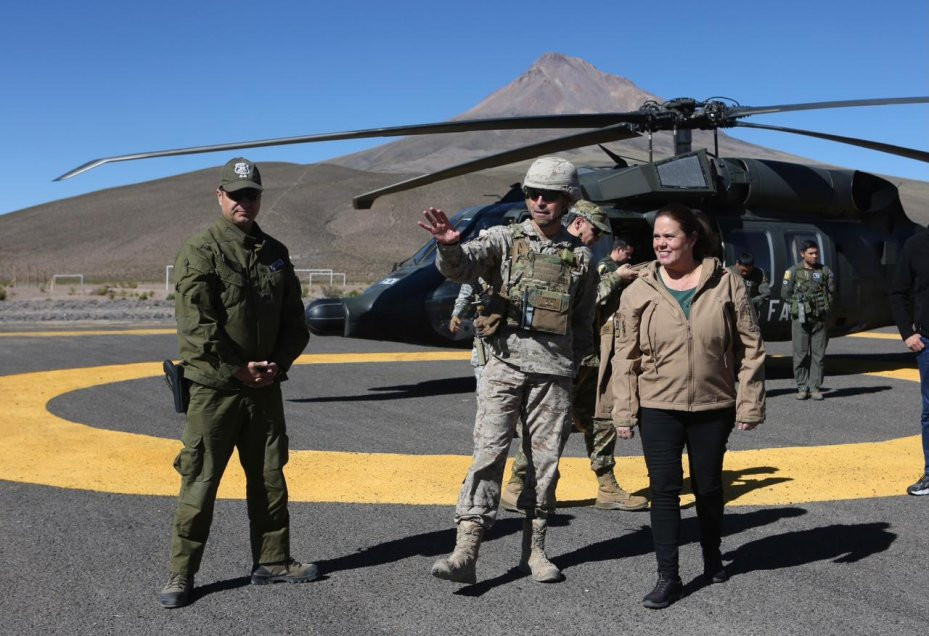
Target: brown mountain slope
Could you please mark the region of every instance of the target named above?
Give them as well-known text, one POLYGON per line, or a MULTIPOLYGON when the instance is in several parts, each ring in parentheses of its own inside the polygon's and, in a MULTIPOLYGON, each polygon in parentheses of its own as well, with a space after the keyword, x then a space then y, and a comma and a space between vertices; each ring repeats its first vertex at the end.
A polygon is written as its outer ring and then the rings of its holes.
MULTIPOLYGON (((53 273, 81 274, 99 280, 159 281, 186 237, 217 220, 219 210, 213 193, 220 169, 216 168, 80 196, 0 216, 0 280, 48 280, 53 273)), ((351 206, 351 196, 411 176, 363 172, 326 163, 307 165, 264 163, 262 167, 266 188, 258 221, 263 229, 287 243, 297 268, 327 268, 346 273, 349 280, 369 281, 385 274, 392 263, 411 255, 427 238, 415 223, 425 202, 436 202, 453 209, 489 200, 483 193, 501 194, 507 187, 497 177, 474 175, 387 198, 377 211, 356 211, 351 206)))
MULTIPOLYGON (((264 163, 262 168, 267 186, 258 223, 268 232, 286 242, 297 268, 327 268, 346 273, 349 281, 372 281, 389 271, 391 264, 412 254, 427 238, 415 225, 424 206, 438 205, 450 210, 491 201, 523 176, 528 162, 478 173, 379 199, 370 212, 351 209, 352 196, 413 176, 548 137, 561 136, 565 131, 516 131, 504 133, 470 133, 406 139, 320 164, 264 163)), ((81 273, 99 280, 160 281, 185 237, 216 220, 219 211, 213 193, 219 171, 218 167, 125 187, 104 190, 0 216, 0 280, 48 279, 53 273, 81 273)), ((472 118, 519 114, 626 111, 638 108, 646 99, 659 99, 624 79, 603 73, 582 60, 549 53, 538 60, 525 74, 459 117, 472 118)), ((893 179, 900 187, 905 207, 915 221, 929 222, 929 183, 893 179)), ((806 162, 810 161, 745 143, 720 134, 720 150, 724 155, 769 158, 806 162)), ((583 165, 609 165, 603 153, 596 147, 564 153, 583 165)), ((639 139, 609 145, 614 151, 644 159, 646 142, 639 139)), ((670 134, 655 135, 657 156, 670 155, 670 134)), ((711 134, 698 132, 694 136, 695 147, 712 146, 711 134)))

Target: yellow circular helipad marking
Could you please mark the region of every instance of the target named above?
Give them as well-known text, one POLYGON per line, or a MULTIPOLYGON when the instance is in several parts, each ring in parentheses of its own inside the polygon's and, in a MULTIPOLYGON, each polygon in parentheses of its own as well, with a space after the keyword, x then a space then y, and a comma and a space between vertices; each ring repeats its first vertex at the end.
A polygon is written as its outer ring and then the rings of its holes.
MULTIPOLYGON (((171 466, 181 443, 145 435, 99 429, 59 418, 46 409, 50 400, 65 393, 110 383, 160 376, 161 363, 140 363, 0 376, 0 390, 8 407, 0 423, 0 479, 74 489, 141 495, 176 495, 180 479, 171 466)), ((922 457, 917 435, 888 441, 827 446, 779 448, 727 452, 724 472, 733 478, 728 490, 734 505, 767 505, 900 495, 922 457)), ((409 455, 292 450, 286 473, 292 501, 323 502, 414 504, 454 504, 463 477, 471 462, 469 455, 409 455)), ((326 364, 468 360, 470 352, 437 351, 420 353, 343 354, 303 355, 294 364, 326 364)), ((557 497, 562 502, 591 499, 595 489, 587 458, 564 457, 561 461, 561 475, 557 497)), ((619 457, 617 471, 625 488, 636 491, 648 486, 643 457, 619 457)), ((221 498, 244 498, 244 476, 237 462, 231 461, 218 493, 221 498)), ((868 374, 919 382, 916 369, 893 369, 868 374)))

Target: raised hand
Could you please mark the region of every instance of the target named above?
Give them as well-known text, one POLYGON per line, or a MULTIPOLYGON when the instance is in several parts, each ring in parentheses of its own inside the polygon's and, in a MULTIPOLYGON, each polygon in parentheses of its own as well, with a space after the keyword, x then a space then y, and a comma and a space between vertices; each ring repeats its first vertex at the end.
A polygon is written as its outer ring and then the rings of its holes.
POLYGON ((459 242, 460 238, 460 232, 454 229, 444 211, 434 207, 430 207, 423 211, 425 221, 419 221, 418 225, 432 235, 438 243, 448 245, 459 242))

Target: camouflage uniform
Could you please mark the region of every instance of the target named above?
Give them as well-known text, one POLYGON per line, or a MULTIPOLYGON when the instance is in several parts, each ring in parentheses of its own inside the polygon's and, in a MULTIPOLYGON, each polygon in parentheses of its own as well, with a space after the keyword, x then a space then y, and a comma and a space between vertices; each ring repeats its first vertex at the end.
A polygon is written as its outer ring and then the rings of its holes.
MULTIPOLYGON (((498 333, 487 339, 491 355, 478 383, 478 406, 474 430, 474 452, 471 466, 462 486, 456 512, 456 522, 469 521, 486 528, 495 522, 507 452, 521 414, 524 418, 523 451, 530 458, 527 485, 520 497, 520 504, 533 516, 544 516, 554 509, 560 449, 570 423, 570 389, 575 370, 575 356, 584 357, 592 351, 591 329, 596 289, 590 266, 590 252, 563 228, 551 240, 538 233, 533 222, 528 220, 516 226, 491 228, 485 236, 464 244, 439 245, 435 265, 450 279, 465 283, 481 276, 493 289, 505 292, 529 277, 515 265, 519 251, 525 248, 534 256, 539 254, 554 258, 568 274, 566 331, 563 335, 517 326, 519 298, 514 298, 507 311, 507 320, 498 333)), ((540 270, 544 269, 545 259, 535 259, 540 270)))
POLYGON ((798 263, 785 271, 782 288, 783 301, 789 304, 792 321, 793 364, 795 380, 800 393, 818 392, 822 384, 825 352, 828 343, 827 324, 828 316, 835 294, 835 282, 833 274, 829 268, 821 264, 809 269, 798 263))
POLYGON ((250 361, 275 361, 281 369, 279 380, 304 348, 309 337, 303 313, 300 287, 285 247, 254 225, 250 234, 223 218, 207 230, 187 241, 180 251, 175 264, 176 315, 180 350, 185 377, 192 381, 190 402, 182 441, 184 445, 174 464, 182 479, 172 537, 170 570, 175 573, 195 574, 199 567, 212 520, 213 508, 219 482, 235 446, 248 481, 246 488, 253 564, 282 562, 290 558, 287 490, 283 470, 288 458, 288 443, 279 381, 265 388, 247 388, 233 375, 250 361))
MULTIPOLYGON (((595 417, 599 368, 602 355, 598 356, 595 349, 591 354, 582 358, 579 362, 578 372, 573 385, 572 408, 572 418, 575 429, 583 433, 592 471, 598 475, 614 471, 615 465, 616 430, 608 413, 606 417, 595 417)), ((619 266, 608 256, 598 264, 597 269, 599 276, 592 333, 601 333, 606 323, 612 324, 611 318, 618 308, 623 283, 617 272, 619 266)), ((520 450, 514 460, 511 481, 524 482, 528 464, 525 454, 520 450)))
MULTIPOLYGON (((452 318, 461 318, 464 316, 468 316, 473 313, 471 305, 480 289, 486 288, 484 281, 480 280, 462 284, 453 306, 452 318)), ((470 362, 474 370, 475 379, 479 380, 484 366, 486 362, 484 344, 480 337, 475 333, 473 343, 470 362)))

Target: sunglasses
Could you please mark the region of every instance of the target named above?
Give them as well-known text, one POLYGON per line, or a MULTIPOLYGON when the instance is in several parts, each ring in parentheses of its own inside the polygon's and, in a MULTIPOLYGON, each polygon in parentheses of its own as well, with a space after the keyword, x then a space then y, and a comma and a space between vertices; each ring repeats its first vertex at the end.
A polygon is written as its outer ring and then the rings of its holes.
POLYGON ((261 191, 250 188, 243 189, 231 192, 224 190, 223 191, 229 199, 237 203, 251 203, 257 201, 261 196, 261 191))
POLYGON ((528 187, 524 187, 523 190, 527 199, 534 200, 540 197, 546 202, 551 203, 558 201, 564 194, 562 191, 541 189, 528 187))

